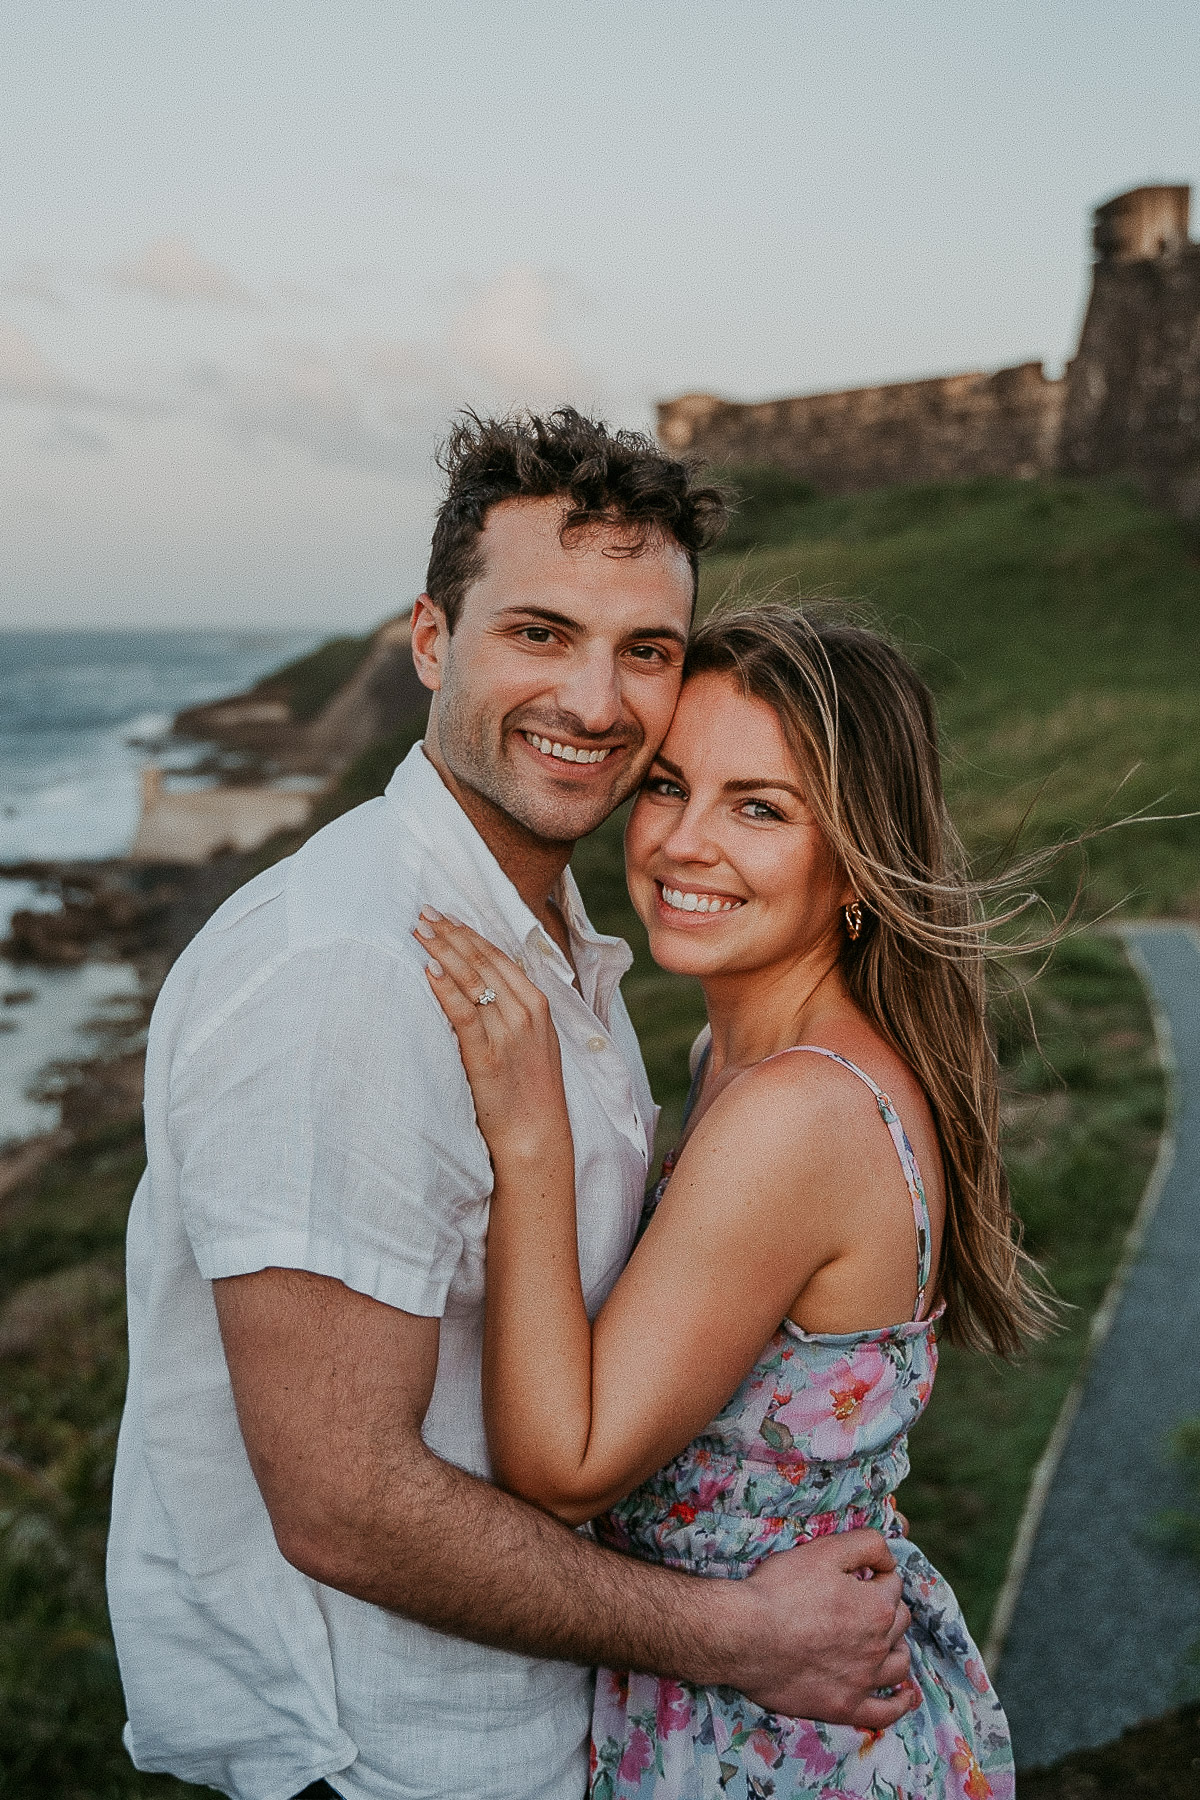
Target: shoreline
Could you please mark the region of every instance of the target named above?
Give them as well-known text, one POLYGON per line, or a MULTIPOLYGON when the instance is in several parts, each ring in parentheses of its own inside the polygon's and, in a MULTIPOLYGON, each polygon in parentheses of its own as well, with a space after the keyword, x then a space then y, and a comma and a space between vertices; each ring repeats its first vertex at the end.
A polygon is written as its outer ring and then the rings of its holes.
MULTIPOLYGON (((35 1140, 56 1140, 71 1108, 103 1109, 104 1070, 145 1024, 171 963, 221 903, 269 862, 293 850, 325 816, 360 797, 352 791, 360 763, 382 748, 394 767, 393 747, 404 753, 429 700, 411 664, 409 618, 398 614, 361 638, 332 638, 252 680, 252 685, 177 710, 159 739, 160 762, 143 767, 141 815, 120 853, 81 857, 23 855, 0 860, 0 939, 0 1024, 0 1180, 35 1140), (213 785, 190 788, 168 779, 180 772, 161 760, 162 748, 187 746, 190 770, 215 777, 213 785), (103 964, 131 970, 133 992, 86 977, 103 964), (60 1126, 31 1130, 39 1101, 60 1100, 60 1126), (109 1031, 102 1010, 118 996, 129 1001, 127 1016, 109 1031), (32 1057, 43 1044, 47 1053, 35 1069, 32 1057), (95 1050, 87 1041, 94 1028, 100 1040, 95 1050), (36 1016, 17 1009, 36 1001, 36 1016), (338 795, 347 778, 353 797, 338 795)), ((372 765, 366 791, 383 787, 372 765)))
POLYGON ((39 1129, 6 1134, 0 1118, 0 1210, 8 1196, 55 1158, 96 1129, 133 1118, 141 1109, 145 1035, 159 988, 176 957, 214 908, 246 878, 246 857, 233 853, 200 865, 135 865, 126 857, 56 862, 48 859, 0 865, 0 881, 33 884, 60 904, 50 909, 17 908, 0 953, 0 987, 19 993, 47 978, 87 977, 89 971, 107 968, 132 971, 130 987, 84 1003, 51 1030, 62 1046, 50 1053, 30 1076, 23 1094, 31 1106, 42 1089, 46 1104, 58 1105, 58 1121, 39 1129), (105 1013, 114 1002, 120 1005, 119 1014, 105 1013))

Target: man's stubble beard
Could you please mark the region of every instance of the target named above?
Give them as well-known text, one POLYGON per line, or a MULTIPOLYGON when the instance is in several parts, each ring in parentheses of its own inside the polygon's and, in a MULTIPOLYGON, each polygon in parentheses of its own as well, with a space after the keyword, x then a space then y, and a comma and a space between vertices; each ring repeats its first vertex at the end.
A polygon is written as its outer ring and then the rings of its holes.
MULTIPOLYGON (((519 727, 508 716, 499 722, 495 745, 489 745, 485 733, 486 719, 456 698, 453 682, 447 682, 437 695, 437 744, 440 755, 457 782, 532 837, 546 844, 572 843, 596 830, 633 792, 642 779, 641 758, 626 769, 626 777, 584 811, 582 795, 573 803, 567 795, 558 803, 552 797, 531 796, 506 754, 506 746, 519 727)), ((553 728, 545 721, 530 721, 526 728, 549 736, 553 728)), ((587 736, 574 728, 563 735, 574 738, 587 736)))

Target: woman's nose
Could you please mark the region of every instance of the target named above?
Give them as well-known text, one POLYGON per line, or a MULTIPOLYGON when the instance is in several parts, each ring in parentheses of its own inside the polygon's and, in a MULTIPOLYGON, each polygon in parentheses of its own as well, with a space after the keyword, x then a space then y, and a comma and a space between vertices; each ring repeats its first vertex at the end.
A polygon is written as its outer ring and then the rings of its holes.
POLYGON ((667 837, 662 844, 662 852, 674 861, 711 865, 720 859, 720 851, 707 827, 705 813, 698 807, 691 804, 684 806, 677 816, 667 837))

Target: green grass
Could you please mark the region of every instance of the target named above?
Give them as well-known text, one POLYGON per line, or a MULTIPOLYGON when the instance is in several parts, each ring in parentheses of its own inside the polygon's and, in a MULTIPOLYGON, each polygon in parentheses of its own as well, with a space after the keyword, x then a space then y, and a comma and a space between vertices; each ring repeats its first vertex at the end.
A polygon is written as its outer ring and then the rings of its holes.
POLYGON ((144 1162, 139 1119, 134 1118, 86 1137, 0 1206, 0 1793, 7 1800, 118 1800, 137 1794, 156 1800, 192 1791, 171 1780, 136 1776, 118 1739, 124 1712, 104 1603, 103 1566, 111 1474, 126 1375, 122 1245, 129 1202, 144 1162))
POLYGON ((273 672, 256 684, 255 692, 286 701, 293 719, 298 722, 306 722, 314 718, 361 664, 370 648, 372 637, 368 636, 340 636, 329 640, 311 652, 273 672))

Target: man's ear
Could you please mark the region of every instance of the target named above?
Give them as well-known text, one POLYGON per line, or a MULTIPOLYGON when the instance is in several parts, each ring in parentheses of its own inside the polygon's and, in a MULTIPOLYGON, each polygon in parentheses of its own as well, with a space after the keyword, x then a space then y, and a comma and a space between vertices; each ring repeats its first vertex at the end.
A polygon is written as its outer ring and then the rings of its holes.
POLYGON ((415 669, 422 684, 435 693, 440 690, 450 633, 444 611, 434 603, 426 593, 422 593, 414 603, 411 619, 411 653, 415 669))

